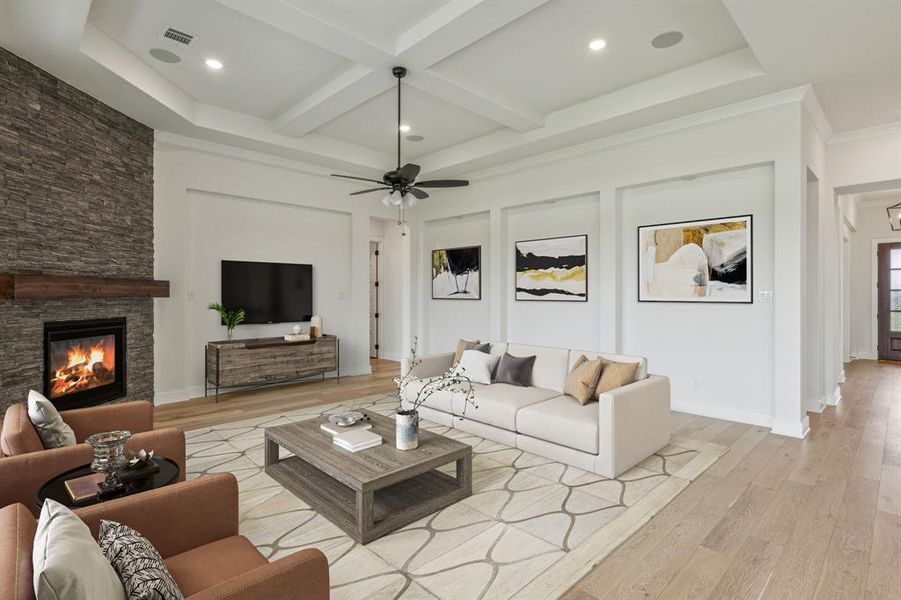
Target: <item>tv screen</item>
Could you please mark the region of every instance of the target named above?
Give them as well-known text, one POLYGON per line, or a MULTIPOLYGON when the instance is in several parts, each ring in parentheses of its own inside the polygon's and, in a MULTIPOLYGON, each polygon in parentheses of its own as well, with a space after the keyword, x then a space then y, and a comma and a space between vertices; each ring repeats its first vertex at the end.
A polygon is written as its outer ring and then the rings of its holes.
POLYGON ((227 310, 245 309, 245 323, 305 322, 310 320, 313 314, 312 283, 312 264, 267 263, 223 260, 221 264, 221 291, 222 303, 227 310))

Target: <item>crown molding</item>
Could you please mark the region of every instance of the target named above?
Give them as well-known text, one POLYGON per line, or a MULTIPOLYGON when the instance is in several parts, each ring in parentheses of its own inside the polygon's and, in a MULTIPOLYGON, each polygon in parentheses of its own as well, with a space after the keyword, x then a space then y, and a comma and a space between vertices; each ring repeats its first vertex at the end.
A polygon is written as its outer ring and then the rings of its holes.
POLYGON ((865 128, 847 131, 833 134, 826 142, 830 145, 848 142, 895 134, 901 134, 901 121, 896 121, 891 123, 865 128))

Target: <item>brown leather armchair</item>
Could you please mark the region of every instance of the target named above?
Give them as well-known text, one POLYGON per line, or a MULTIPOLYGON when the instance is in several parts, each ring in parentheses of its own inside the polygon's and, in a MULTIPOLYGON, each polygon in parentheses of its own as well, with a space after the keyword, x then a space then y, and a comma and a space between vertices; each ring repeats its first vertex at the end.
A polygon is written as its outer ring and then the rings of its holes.
POLYGON ((23 504, 37 516, 36 495, 39 488, 51 478, 63 472, 91 462, 94 452, 84 441, 90 434, 117 429, 129 430, 134 434, 127 444, 129 450, 154 449, 157 454, 174 460, 180 467, 180 481, 185 479, 185 439, 183 430, 175 428, 153 429, 153 405, 145 401, 133 401, 60 412, 62 418, 75 432, 77 445, 45 450, 27 414, 27 408, 23 403, 8 407, 0 429, 0 507, 18 502, 23 504))
MULTIPOLYGON (((327 558, 317 549, 302 550, 271 563, 244 537, 238 534, 238 490, 236 478, 230 473, 208 475, 162 488, 109 501, 75 511, 97 537, 101 518, 129 525, 147 537, 160 553, 187 600, 327 600, 329 596, 329 576, 327 558)), ((0 509, 0 600, 34 600, 32 561, 33 542, 36 531, 36 520, 21 503, 0 509)))

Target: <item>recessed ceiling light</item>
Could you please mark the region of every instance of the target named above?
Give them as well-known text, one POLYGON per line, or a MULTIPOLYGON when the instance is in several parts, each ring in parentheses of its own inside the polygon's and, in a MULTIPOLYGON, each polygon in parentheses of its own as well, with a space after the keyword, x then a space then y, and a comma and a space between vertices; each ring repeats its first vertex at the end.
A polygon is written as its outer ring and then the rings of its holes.
POLYGON ((604 39, 595 39, 590 42, 589 45, 590 50, 595 51, 599 51, 605 48, 607 44, 604 39))
POLYGON ((409 125, 405 124, 401 124, 399 127, 399 129, 400 131, 405 133, 409 131, 411 129, 409 125))
POLYGON ((424 136, 420 135, 411 134, 411 135, 406 136, 406 139, 411 142, 420 142, 424 140, 424 136))
POLYGON ((217 59, 213 58, 210 58, 205 61, 206 66, 213 70, 217 71, 223 69, 223 63, 217 59))
POLYGON ((651 45, 655 48, 662 49, 669 48, 676 45, 682 41, 684 37, 683 33, 678 31, 668 31, 657 36, 652 40, 651 45))
POLYGON ((149 54, 155 59, 165 63, 174 64, 180 62, 181 58, 176 54, 168 50, 160 48, 153 48, 149 50, 149 54))

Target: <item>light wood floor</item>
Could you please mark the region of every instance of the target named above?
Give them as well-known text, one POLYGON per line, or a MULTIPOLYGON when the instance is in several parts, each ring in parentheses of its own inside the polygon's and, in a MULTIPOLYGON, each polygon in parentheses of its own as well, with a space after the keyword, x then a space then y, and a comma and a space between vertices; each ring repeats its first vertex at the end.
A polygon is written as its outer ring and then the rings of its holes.
MULTIPOLYGON (((730 451, 567 593, 566 600, 647 599, 821 599, 901 599, 901 366, 859 360, 847 367, 847 381, 842 387, 842 403, 811 417, 811 432, 804 441, 773 435, 767 429, 674 412, 674 434, 727 445, 730 451)), ((305 406, 391 391, 398 364, 380 360, 371 375, 272 388, 222 397, 219 406, 204 398, 156 408, 157 424, 192 428, 305 406)))

